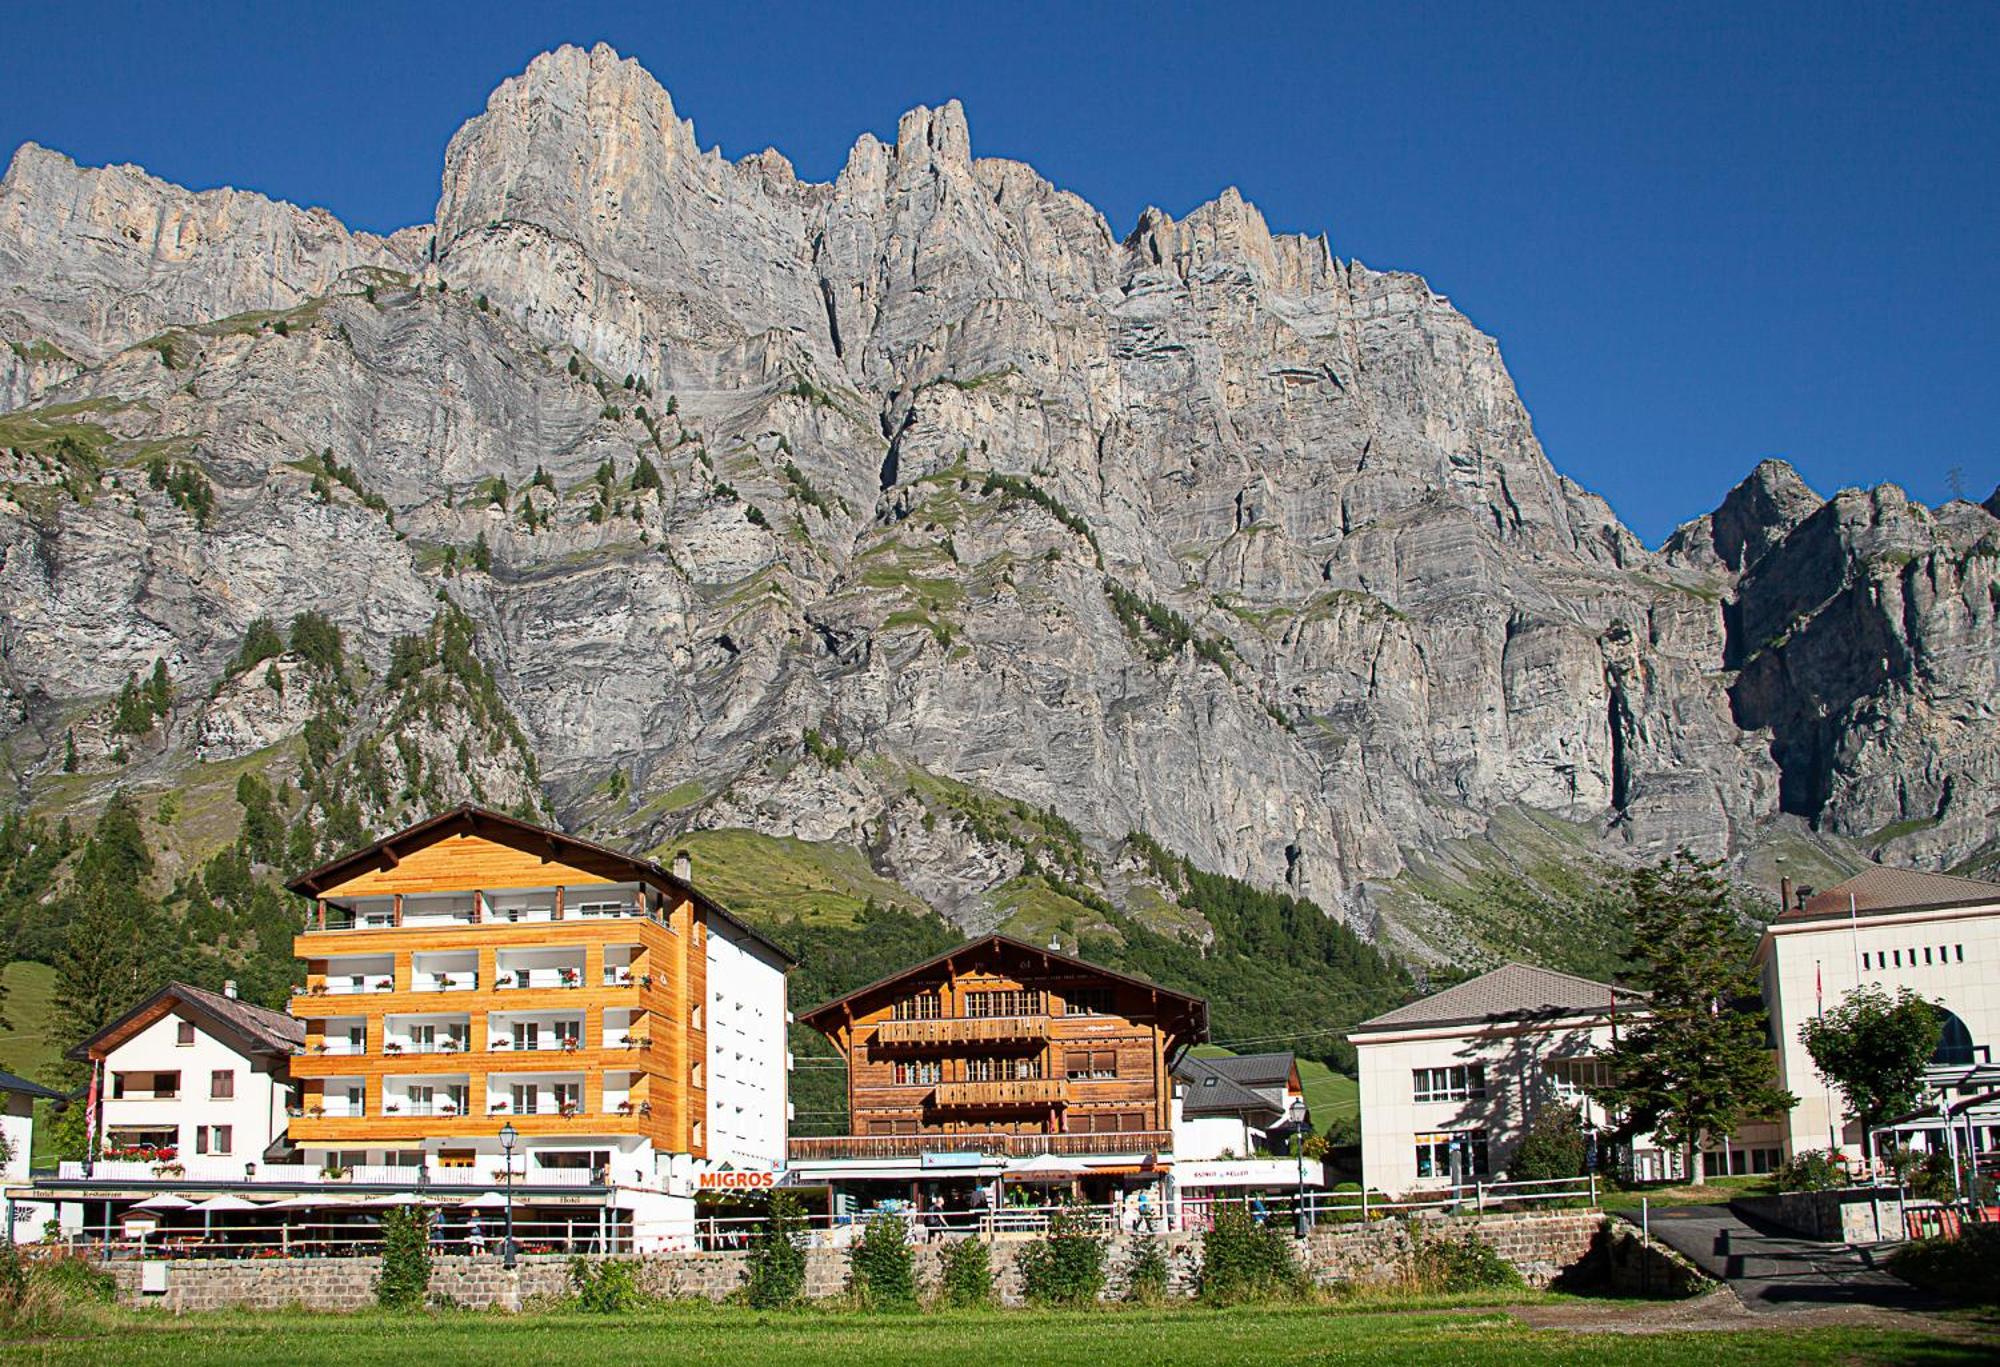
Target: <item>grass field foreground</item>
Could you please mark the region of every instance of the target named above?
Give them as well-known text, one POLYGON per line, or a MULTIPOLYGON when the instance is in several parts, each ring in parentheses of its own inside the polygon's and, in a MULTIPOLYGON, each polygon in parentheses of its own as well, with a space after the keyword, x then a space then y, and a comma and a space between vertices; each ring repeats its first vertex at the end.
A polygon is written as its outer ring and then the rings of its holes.
POLYGON ((159 1363, 284 1363, 291 1367, 345 1364, 471 1362, 484 1364, 667 1361, 692 1364, 931 1367, 938 1363, 1068 1364, 1119 1367, 1123 1364, 1342 1363, 1490 1365, 1634 1363, 1698 1367, 1769 1364, 1967 1364, 1990 1361, 1990 1345, 1864 1326, 1800 1327, 1777 1321, 1748 1330, 1634 1334, 1531 1330, 1499 1308, 1435 1311, 1308 1307, 1213 1310, 1197 1307, 1151 1310, 958 1312, 887 1316, 831 1311, 760 1313, 734 1308, 676 1307, 624 1316, 595 1317, 566 1312, 510 1315, 451 1312, 423 1315, 222 1312, 175 1319, 147 1313, 116 1315, 108 1332, 0 1346, 0 1361, 159 1363))

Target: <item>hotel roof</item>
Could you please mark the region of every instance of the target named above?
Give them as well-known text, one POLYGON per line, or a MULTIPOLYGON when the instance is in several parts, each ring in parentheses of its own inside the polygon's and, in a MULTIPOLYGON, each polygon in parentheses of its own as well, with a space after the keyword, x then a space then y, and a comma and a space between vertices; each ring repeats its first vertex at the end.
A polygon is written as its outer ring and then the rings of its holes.
POLYGON ((1520 963, 1511 963, 1359 1024, 1353 1034, 1385 1033, 1414 1028, 1544 1020, 1603 1014, 1618 1008, 1644 1008, 1646 994, 1569 974, 1520 963))
POLYGON ((1889 914, 1894 912, 2000 903, 2000 884, 1965 877, 1877 865, 1805 899, 1802 905, 1786 909, 1776 919, 1781 924, 1830 919, 1844 919, 1850 915, 1889 914))

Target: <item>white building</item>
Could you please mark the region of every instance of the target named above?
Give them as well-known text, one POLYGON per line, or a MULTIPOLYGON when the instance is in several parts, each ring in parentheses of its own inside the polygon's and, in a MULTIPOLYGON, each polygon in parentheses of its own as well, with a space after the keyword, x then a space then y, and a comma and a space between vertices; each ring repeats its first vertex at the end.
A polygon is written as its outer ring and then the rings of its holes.
POLYGON ((784 1167, 790 1117, 787 986, 788 960, 769 943, 731 921, 717 918, 707 938, 708 1035, 708 1160, 712 1167, 776 1172, 784 1167))
POLYGON ((304 1026, 290 1016, 240 1000, 231 988, 217 993, 173 981, 71 1051, 71 1057, 91 1063, 98 1077, 98 1156, 111 1160, 140 1157, 187 1166, 199 1158, 201 1166, 242 1176, 247 1167, 288 1157, 281 1151, 292 1094, 289 1063, 304 1039, 304 1026))
MULTIPOLYGON (((1348 1038, 1357 1047, 1365 1184, 1393 1195, 1503 1177, 1531 1119, 1544 1104, 1576 1106, 1585 1125, 1602 1132, 1611 1120, 1584 1090, 1604 1077, 1600 1053, 1610 1047, 1616 1031, 1645 1019, 1645 995, 1565 973, 1514 963, 1364 1022, 1348 1038)), ((1707 1171, 1767 1172, 1782 1161, 1780 1126, 1758 1123, 1714 1144, 1704 1158, 1707 1171)), ((1639 1135, 1630 1152, 1630 1175, 1644 1182, 1682 1177, 1683 1155, 1639 1135)))
POLYGON ((1941 1066, 1991 1065, 1993 1045, 2000 1040, 2000 883, 1875 866, 1829 889, 1798 897, 1765 929, 1755 960, 1777 1047, 1781 1082, 1800 1099, 1788 1120, 1787 1144, 1792 1152, 1838 1148, 1855 1158, 1864 1156, 1859 1126, 1838 1095, 1820 1079, 1801 1038, 1801 1026, 1823 1008, 1832 1009, 1859 984, 1874 984, 1891 993, 1905 986, 1941 1007, 1946 1015, 1935 1063, 1941 1066))
MULTIPOLYGON (((0 1070, 0 1141, 0 1151, 4 1151, 4 1162, 0 1162, 0 1191, 29 1180, 34 1125, 33 1106, 37 1100, 61 1100, 61 1093, 15 1075, 0 1070)), ((0 1238, 25 1243, 40 1239, 41 1223, 49 1217, 49 1209, 38 1203, 17 1201, 6 1199, 4 1222, 0 1222, 0 1238)))
POLYGON ((1293 1053, 1286 1052, 1222 1057, 1201 1057, 1184 1053, 1173 1069, 1173 1153, 1179 1162, 1248 1158, 1260 1151, 1287 1151, 1291 1128, 1310 1121, 1293 1053))

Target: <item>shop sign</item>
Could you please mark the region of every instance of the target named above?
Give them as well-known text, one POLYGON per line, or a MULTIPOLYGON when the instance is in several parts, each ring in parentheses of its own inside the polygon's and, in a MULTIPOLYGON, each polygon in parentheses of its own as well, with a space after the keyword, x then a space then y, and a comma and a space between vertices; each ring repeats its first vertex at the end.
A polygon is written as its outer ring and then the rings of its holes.
POLYGON ((700 1190, 764 1190, 772 1188, 777 1184, 777 1172, 770 1170, 730 1170, 699 1173, 696 1184, 700 1190))

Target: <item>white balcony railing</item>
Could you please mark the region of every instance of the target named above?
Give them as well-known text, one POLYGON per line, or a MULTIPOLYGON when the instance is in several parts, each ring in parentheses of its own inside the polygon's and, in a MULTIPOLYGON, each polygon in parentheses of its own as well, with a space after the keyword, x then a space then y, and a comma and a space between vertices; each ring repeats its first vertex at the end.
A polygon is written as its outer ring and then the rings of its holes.
POLYGON ((496 990, 511 990, 551 988, 576 988, 582 985, 583 975, 580 967, 572 968, 544 968, 503 970, 496 973, 496 990))
POLYGON ((566 1040, 559 1037, 539 1036, 518 1042, 507 1036, 495 1036, 489 1043, 490 1050, 498 1052, 533 1053, 576 1053, 584 1047, 581 1037, 566 1040))
POLYGON ((325 985, 326 995, 352 995, 394 990, 394 976, 363 975, 363 976, 328 980, 325 985))
POLYGON ((411 1040, 393 1041, 385 1047, 385 1054, 460 1054, 468 1051, 470 1046, 467 1040, 461 1037, 449 1037, 444 1039, 429 1041, 415 1041, 411 1040))
POLYGON ((345 1039, 327 1039, 310 1047, 311 1053, 335 1056, 356 1056, 366 1053, 364 1042, 345 1039))
POLYGON ((421 972, 413 974, 413 991, 424 992, 472 991, 478 988, 478 976, 475 970, 446 972, 421 972))

